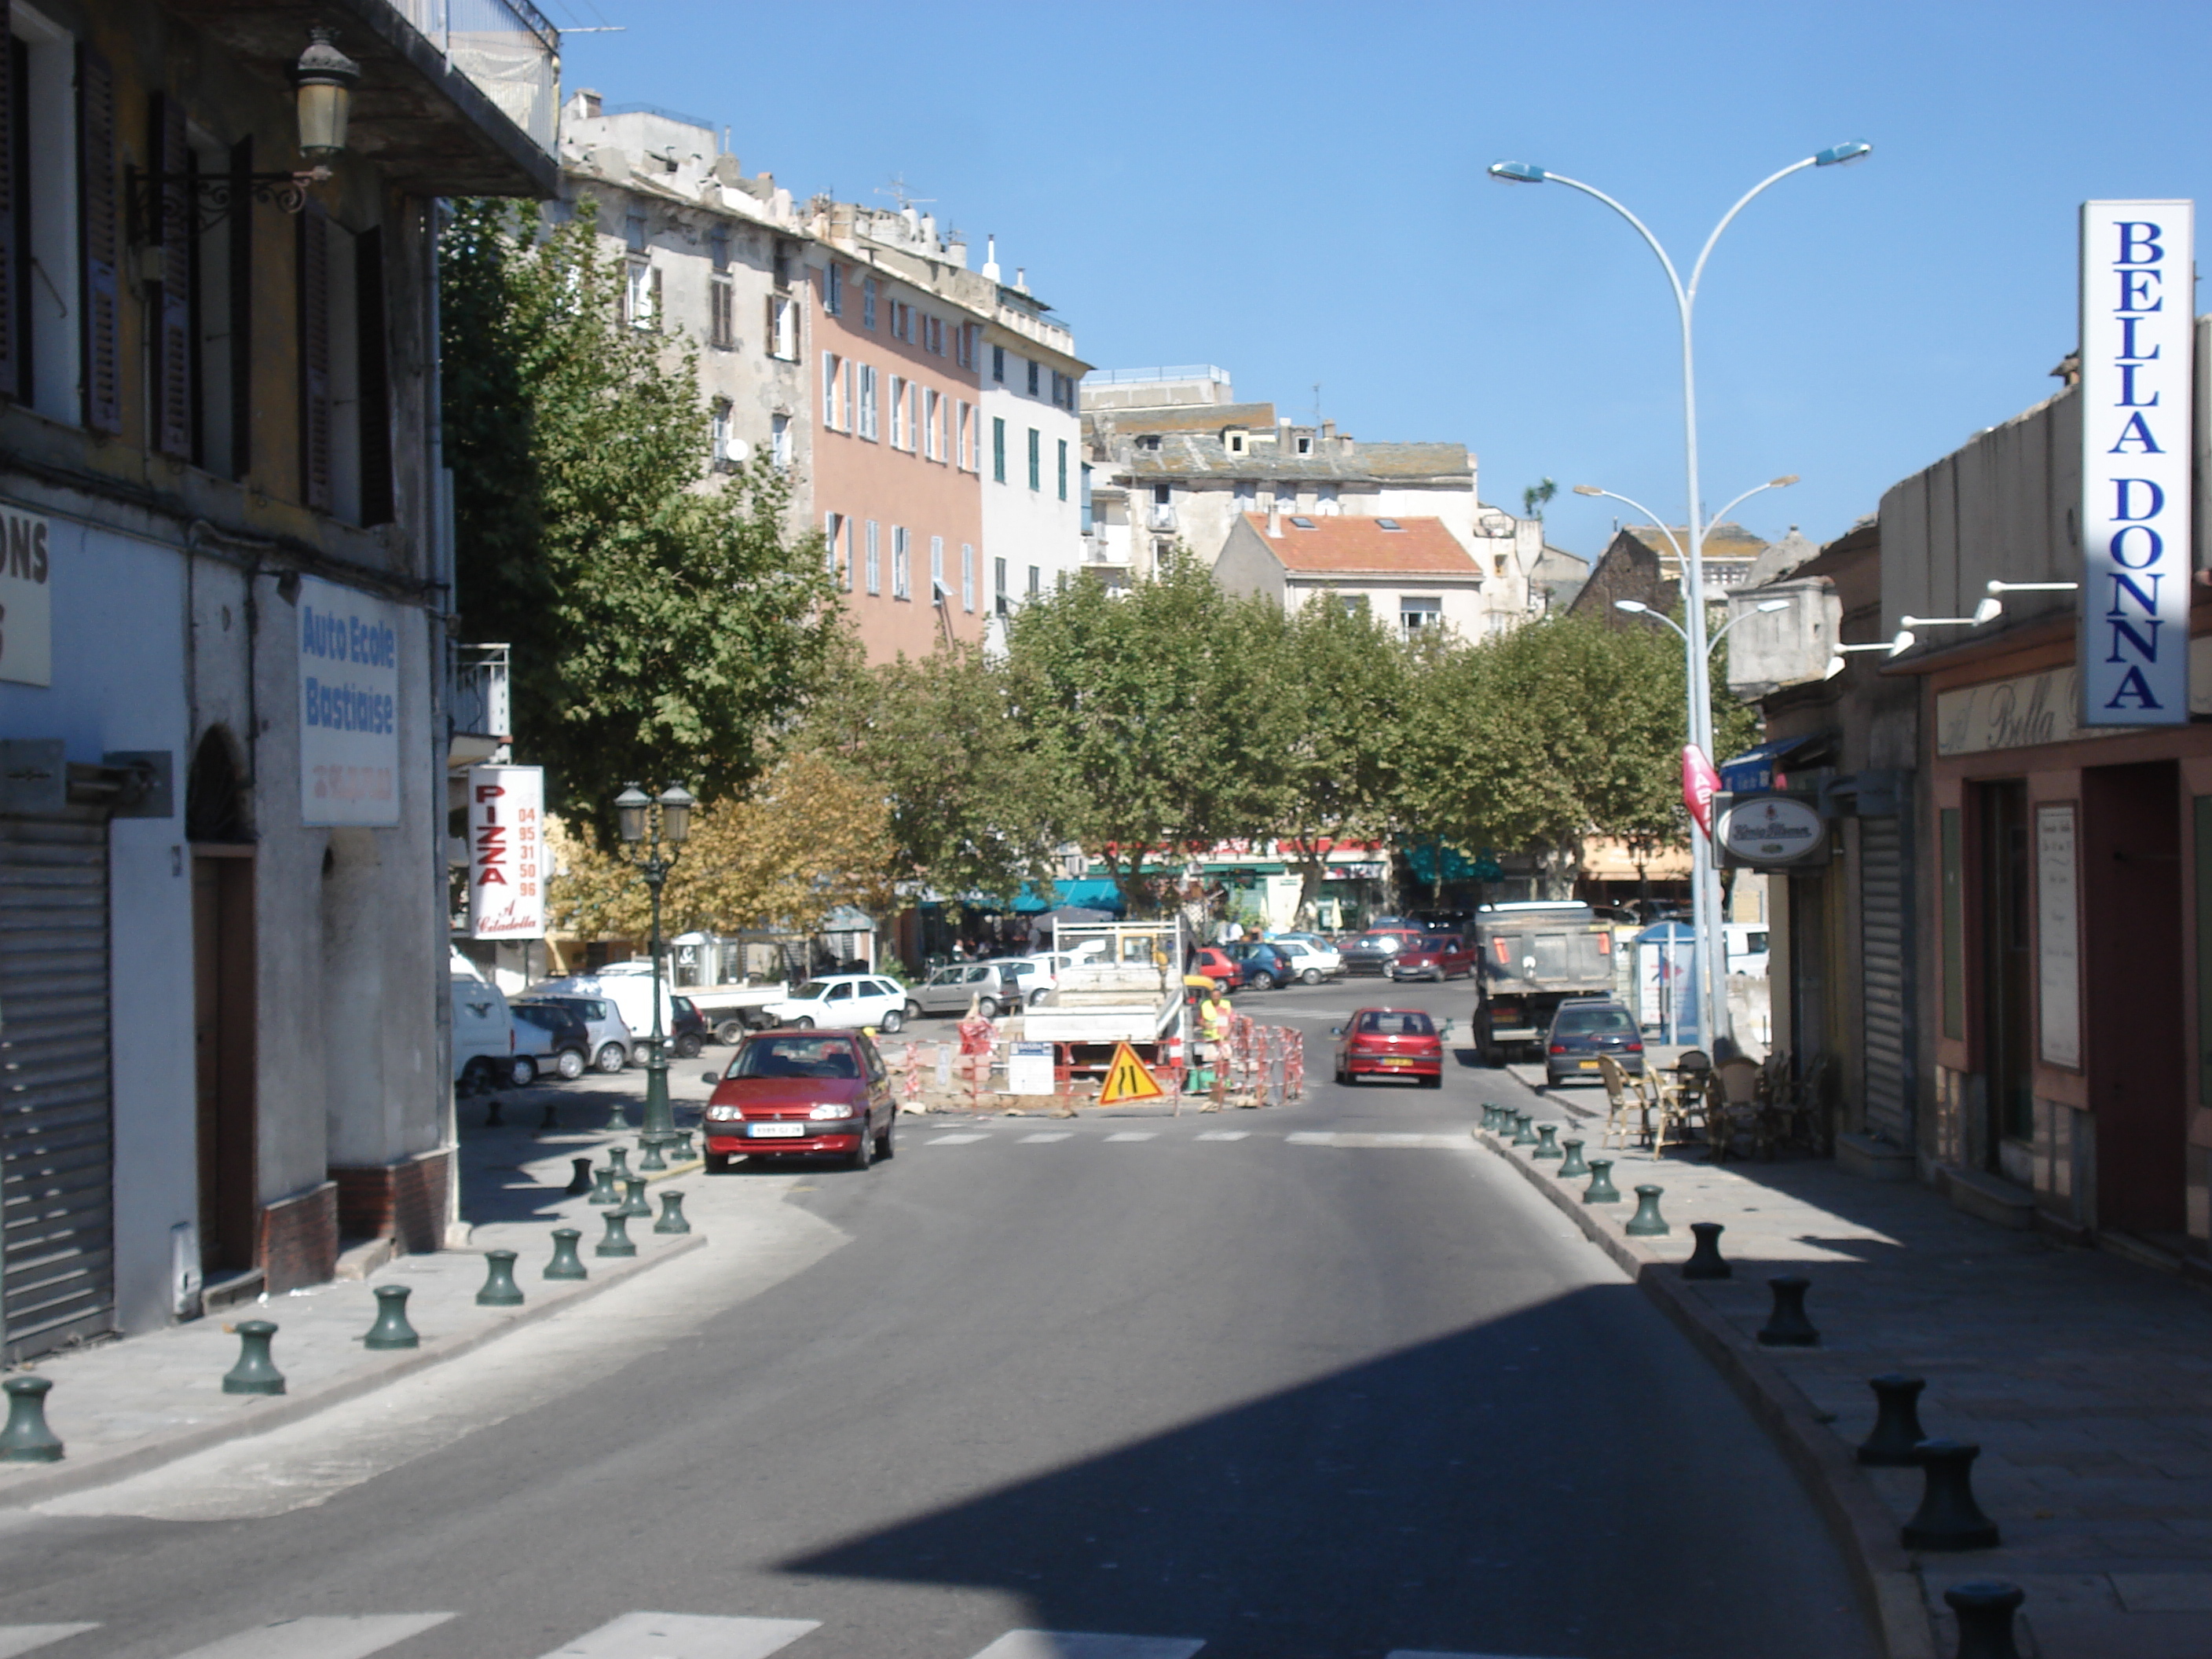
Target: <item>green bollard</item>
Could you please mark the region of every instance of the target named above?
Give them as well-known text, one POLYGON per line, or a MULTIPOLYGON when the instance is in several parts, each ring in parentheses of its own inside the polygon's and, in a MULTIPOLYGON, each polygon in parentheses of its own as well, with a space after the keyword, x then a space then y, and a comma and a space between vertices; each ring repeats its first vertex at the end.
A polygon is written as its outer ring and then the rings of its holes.
POLYGON ((1548 1123, 1538 1127, 1539 1145, 1530 1157, 1536 1160, 1560 1159, 1565 1157, 1555 1139, 1559 1125, 1548 1123))
POLYGON ((1820 1334, 1805 1311, 1805 1298, 1811 1281, 1802 1275, 1776 1276, 1768 1279, 1773 1297, 1773 1308, 1766 1325, 1755 1334, 1757 1342, 1765 1346, 1809 1347, 1820 1346, 1820 1334))
POLYGON ((654 1172, 665 1171, 668 1166, 663 1156, 661 1143, 658 1139, 646 1138, 639 1142, 640 1159, 637 1168, 641 1171, 654 1172))
POLYGON ((571 1228, 555 1229, 551 1236, 555 1242, 554 1255, 541 1276, 549 1280, 581 1280, 588 1278, 588 1271, 577 1252, 581 1236, 580 1230, 571 1228))
POLYGON ((1688 1280, 1717 1280, 1732 1278, 1732 1267, 1719 1253, 1718 1239, 1724 1228, 1721 1224, 1698 1222, 1689 1224, 1696 1241, 1692 1254, 1682 1267, 1682 1277, 1688 1280))
POLYGON ((683 1212, 683 1192, 670 1189, 661 1194, 662 1212, 652 1230, 657 1234, 689 1234, 691 1231, 690 1224, 683 1212))
POLYGON ((1561 1179, 1582 1178, 1589 1175, 1589 1167, 1583 1158, 1583 1139, 1571 1138, 1562 1143, 1565 1149, 1565 1160, 1558 1174, 1561 1179))
POLYGON ((608 1211, 605 1216, 605 1232, 595 1247, 595 1255, 601 1257, 631 1257, 637 1255, 637 1245, 629 1238, 627 1231, 627 1213, 622 1210, 608 1211))
POLYGON ((646 1218, 651 1214, 650 1207, 644 1195, 649 1182, 643 1176, 629 1176, 623 1178, 626 1196, 614 1213, 628 1218, 646 1218))
POLYGON ((611 1096, 610 1115, 602 1132, 611 1134, 632 1133, 636 1127, 628 1116, 626 1102, 622 1096, 611 1096))
POLYGON ((1486 1103, 1483 1108, 1480 1126, 1481 1131, 1485 1133, 1494 1133, 1498 1127, 1498 1109, 1495 1104, 1486 1103))
POLYGON ((594 1184, 589 1158, 575 1158, 571 1159, 573 1174, 571 1181, 563 1190, 566 1196, 581 1196, 593 1190, 594 1184))
POLYGON ((405 1307, 412 1288, 400 1284, 377 1287, 374 1291, 379 1305, 377 1318, 363 1339, 364 1348, 374 1350, 414 1349, 420 1346, 420 1337, 407 1320, 405 1307))
POLYGON ((2001 1542, 2000 1528, 1980 1510, 1971 1487, 1972 1465, 1979 1454, 1980 1446, 1942 1437, 1923 1442, 1917 1450, 1925 1485, 1919 1509, 1900 1531, 1901 1547, 1911 1551, 1948 1551, 1998 1547, 2001 1542))
POLYGON ((1660 1213, 1658 1202, 1664 1188, 1656 1185, 1638 1185, 1634 1189, 1638 1197, 1638 1209, 1625 1228, 1625 1232, 1631 1237, 1656 1237, 1668 1235, 1671 1230, 1660 1213))
POLYGON ((476 1304, 488 1306, 512 1306, 522 1304, 526 1298, 514 1277, 518 1252, 511 1249, 495 1249, 485 1252, 488 1271, 487 1279, 475 1297, 476 1304))
POLYGON ((628 1178, 632 1173, 628 1163, 628 1152, 624 1148, 618 1146, 611 1146, 606 1149, 606 1156, 614 1178, 617 1182, 628 1178))
POLYGON ((2018 1586, 1995 1581, 1975 1581, 1952 1585, 1943 1591, 1944 1600, 1956 1614, 1960 1633, 1955 1659, 2021 1659, 2014 1636, 2014 1615, 2025 1599, 2024 1591, 2018 1586))
POLYGON ((693 1131, 690 1129, 679 1129, 675 1132, 675 1138, 672 1149, 677 1161, 681 1163, 692 1161, 696 1155, 692 1143, 693 1131))
POLYGON ((1582 1200, 1586 1205, 1611 1204, 1621 1201, 1621 1195, 1610 1179, 1610 1171, 1613 1165, 1613 1159, 1589 1160, 1590 1181, 1582 1200))
POLYGON ((615 1188, 616 1171, 611 1167, 602 1167, 592 1170, 587 1203, 594 1206, 614 1206, 623 1201, 615 1188))
POLYGON ((286 1393, 286 1380, 272 1362, 271 1342, 279 1328, 276 1323, 264 1320, 248 1320, 239 1322, 234 1328, 241 1341, 240 1357, 234 1367, 222 1379, 222 1389, 226 1394, 276 1395, 286 1393))
POLYGON ((0 1429, 0 1462, 51 1462, 63 1460, 64 1443, 51 1431, 45 1417, 45 1397, 53 1386, 51 1378, 28 1376, 10 1378, 0 1385, 9 1396, 9 1410, 5 1429, 0 1429))
POLYGON ((1534 1146, 1538 1144, 1536 1135, 1531 1131, 1531 1114, 1516 1110, 1513 1114, 1514 1133, 1510 1144, 1514 1146, 1534 1146))

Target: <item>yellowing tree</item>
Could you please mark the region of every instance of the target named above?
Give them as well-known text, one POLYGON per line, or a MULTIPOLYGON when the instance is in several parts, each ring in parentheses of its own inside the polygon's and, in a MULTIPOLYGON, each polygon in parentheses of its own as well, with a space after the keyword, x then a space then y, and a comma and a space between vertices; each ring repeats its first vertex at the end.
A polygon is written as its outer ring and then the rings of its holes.
MULTIPOLYGON (((891 901, 892 839, 888 806, 881 791, 827 757, 801 752, 780 760, 744 796, 694 811, 690 835, 662 892, 664 933, 697 930, 726 933, 761 927, 801 933, 817 931, 835 908, 848 904, 878 915, 891 901)), ((553 820, 549 831, 556 872, 548 889, 549 921, 556 931, 580 937, 645 937, 650 927, 649 892, 634 865, 599 851, 587 830, 553 820)))

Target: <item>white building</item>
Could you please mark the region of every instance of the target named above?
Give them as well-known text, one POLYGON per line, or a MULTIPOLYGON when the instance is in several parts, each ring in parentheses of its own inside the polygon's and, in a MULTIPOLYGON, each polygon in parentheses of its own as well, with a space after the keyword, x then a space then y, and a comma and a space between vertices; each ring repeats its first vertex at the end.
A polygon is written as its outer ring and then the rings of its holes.
POLYGON ((981 274, 996 289, 985 330, 981 402, 985 447, 982 482, 983 532, 994 618, 1003 619, 1024 597, 1053 588, 1081 567, 1086 556, 1082 514, 1085 460, 1077 392, 1089 367, 1075 356, 1073 336, 1028 289, 1024 271, 1004 284, 993 247, 981 274))
POLYGON ((1231 593, 1267 595, 1293 611, 1324 595, 1361 607, 1407 639, 1439 629, 1468 638, 1478 637, 1487 626, 1486 586, 1494 580, 1438 518, 1297 514, 1277 511, 1239 517, 1213 568, 1218 583, 1231 593))

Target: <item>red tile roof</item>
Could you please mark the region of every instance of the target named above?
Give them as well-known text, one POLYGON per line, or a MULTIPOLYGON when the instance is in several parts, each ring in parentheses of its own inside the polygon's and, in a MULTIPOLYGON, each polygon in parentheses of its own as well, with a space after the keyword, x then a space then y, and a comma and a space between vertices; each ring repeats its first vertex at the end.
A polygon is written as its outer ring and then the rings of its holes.
POLYGON ((1384 530, 1377 518, 1340 514, 1312 516, 1310 531, 1293 526, 1291 514, 1282 514, 1280 535, 1267 537, 1267 514, 1249 512, 1242 516, 1288 571, 1312 573, 1428 573, 1480 576, 1480 568, 1436 517, 1393 519, 1401 529, 1384 530))

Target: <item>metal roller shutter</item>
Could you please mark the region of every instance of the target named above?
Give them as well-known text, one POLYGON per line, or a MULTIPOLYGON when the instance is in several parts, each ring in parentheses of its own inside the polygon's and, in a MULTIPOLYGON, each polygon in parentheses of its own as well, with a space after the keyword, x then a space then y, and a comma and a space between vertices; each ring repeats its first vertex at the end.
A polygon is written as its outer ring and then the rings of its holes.
POLYGON ((1905 815, 1860 818, 1859 862, 1863 981, 1865 1131, 1903 1147, 1912 1146, 1913 1075, 1911 953, 1909 946, 1911 896, 1905 815))
POLYGON ((52 817, 0 817, 0 1328, 9 1360, 47 1352, 72 1338, 111 1329, 113 1306, 107 828, 104 811, 73 806, 52 817))

